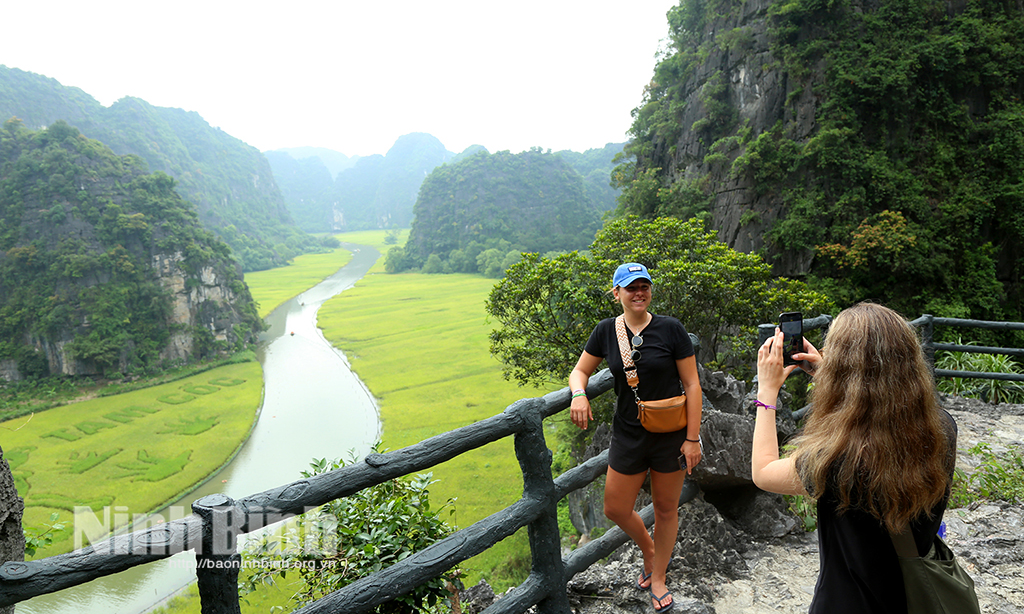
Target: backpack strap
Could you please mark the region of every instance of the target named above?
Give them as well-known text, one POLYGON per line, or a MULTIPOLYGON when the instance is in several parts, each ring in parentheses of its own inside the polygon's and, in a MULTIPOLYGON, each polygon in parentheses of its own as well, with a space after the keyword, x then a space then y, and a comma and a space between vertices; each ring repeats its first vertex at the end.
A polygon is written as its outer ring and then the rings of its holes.
POLYGON ((901 558, 911 558, 920 557, 913 534, 908 526, 904 532, 898 533, 888 532, 897 554, 901 558))

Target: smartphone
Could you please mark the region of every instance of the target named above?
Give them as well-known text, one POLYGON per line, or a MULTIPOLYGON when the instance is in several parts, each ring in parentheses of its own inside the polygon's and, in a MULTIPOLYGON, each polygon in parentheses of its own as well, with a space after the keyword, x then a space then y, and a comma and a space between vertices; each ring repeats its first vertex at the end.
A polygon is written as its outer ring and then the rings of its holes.
POLYGON ((779 326, 784 336, 783 341, 783 347, 784 365, 792 365, 800 363, 793 359, 792 355, 796 353, 802 353, 804 349, 802 330, 802 314, 799 312, 788 312, 779 314, 779 326))
POLYGON ((687 463, 685 455, 681 455, 678 457, 678 461, 680 469, 684 471, 686 470, 687 463))

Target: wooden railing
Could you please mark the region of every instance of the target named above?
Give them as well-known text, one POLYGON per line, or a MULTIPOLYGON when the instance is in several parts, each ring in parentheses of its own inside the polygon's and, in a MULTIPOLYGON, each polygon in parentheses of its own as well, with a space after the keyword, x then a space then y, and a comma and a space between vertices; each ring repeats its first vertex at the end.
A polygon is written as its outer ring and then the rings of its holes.
MULTIPOLYGON (((404 594, 515 533, 520 527, 528 527, 533 569, 526 580, 484 611, 488 614, 522 613, 535 604, 539 613, 570 612, 566 589, 567 581, 623 544, 629 538, 617 527, 562 558, 556 511, 558 501, 606 472, 607 451, 553 480, 551 470, 551 455, 544 438, 542 420, 568 407, 571 400, 568 388, 536 398, 518 400, 498 415, 392 452, 369 455, 361 462, 236 500, 220 495, 209 495, 192 503, 193 515, 110 539, 73 552, 28 562, 8 562, 0 566, 0 607, 83 584, 98 578, 194 549, 198 582, 203 614, 239 614, 237 579, 241 561, 236 547, 238 537, 328 502, 405 475, 423 471, 466 452, 511 435, 523 477, 523 496, 512 505, 377 573, 363 578, 296 611, 305 614, 333 612, 360 613, 404 594)), ((590 379, 586 393, 593 398, 613 388, 612 375, 605 369, 590 379)), ((640 512, 647 527, 653 522, 653 508, 649 505, 640 512)))

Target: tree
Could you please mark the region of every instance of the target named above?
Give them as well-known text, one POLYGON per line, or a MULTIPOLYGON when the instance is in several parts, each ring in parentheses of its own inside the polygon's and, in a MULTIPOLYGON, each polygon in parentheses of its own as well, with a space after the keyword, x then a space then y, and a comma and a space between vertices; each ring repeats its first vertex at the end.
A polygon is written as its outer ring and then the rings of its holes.
POLYGON ((486 311, 502 325, 491 333, 491 352, 503 362, 505 377, 527 384, 565 381, 598 320, 618 315, 609 293, 613 269, 624 261, 635 261, 647 265, 655 281, 651 312, 679 318, 687 329, 701 338, 701 362, 722 363, 731 360, 749 364, 753 359, 757 323, 774 321, 779 312, 799 310, 811 316, 834 309, 829 297, 812 291, 801 281, 772 278, 771 269, 758 255, 739 253, 717 240, 699 221, 662 218, 651 220, 629 217, 609 223, 598 235, 588 257, 575 252, 548 258, 526 253, 521 262, 510 267, 488 298, 486 311))
POLYGON ((439 274, 443 272, 444 266, 440 258, 437 254, 431 254, 422 268, 422 273, 427 274, 439 274))
POLYGON ((385 260, 385 271, 388 273, 397 273, 411 268, 410 259, 407 254, 405 249, 401 246, 393 246, 388 251, 385 260))
POLYGON ((497 278, 501 277, 503 271, 502 266, 503 254, 497 248, 491 248, 480 253, 477 257, 478 271, 486 277, 497 278))

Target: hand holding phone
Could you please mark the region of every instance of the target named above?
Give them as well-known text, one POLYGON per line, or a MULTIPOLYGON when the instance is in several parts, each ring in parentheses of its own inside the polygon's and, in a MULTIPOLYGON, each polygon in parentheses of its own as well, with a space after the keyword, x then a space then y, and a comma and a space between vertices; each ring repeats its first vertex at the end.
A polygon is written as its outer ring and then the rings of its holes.
POLYGON ((802 314, 799 312, 786 312, 779 315, 779 327, 783 334, 783 362, 784 366, 795 365, 800 363, 792 358, 793 354, 804 352, 804 342, 802 332, 802 314))

